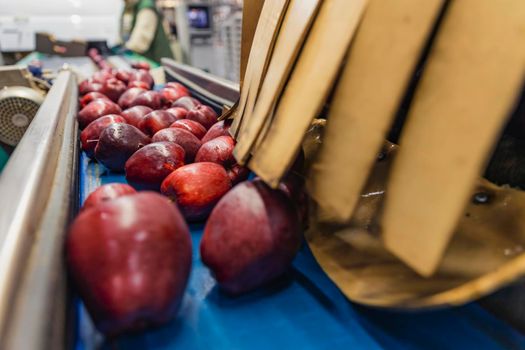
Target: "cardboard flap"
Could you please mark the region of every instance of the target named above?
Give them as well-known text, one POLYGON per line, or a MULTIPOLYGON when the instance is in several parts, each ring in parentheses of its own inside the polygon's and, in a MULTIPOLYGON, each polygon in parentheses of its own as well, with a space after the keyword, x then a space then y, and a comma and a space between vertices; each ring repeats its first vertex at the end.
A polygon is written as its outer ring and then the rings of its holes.
POLYGON ((247 105, 243 112, 248 115, 243 117, 243 122, 238 139, 238 143, 235 149, 235 157, 239 163, 244 164, 248 158, 252 147, 265 123, 265 119, 270 117, 272 107, 278 98, 282 90, 305 38, 319 6, 321 0, 291 0, 279 32, 268 69, 258 95, 255 105, 249 102, 254 102, 254 99, 249 100, 247 105))
POLYGON ((248 100, 254 101, 258 93, 260 86, 265 74, 273 49, 289 0, 266 0, 262 9, 254 36, 243 80, 238 107, 232 111, 233 122, 230 131, 236 139, 238 136, 239 128, 243 121, 244 113, 248 100))
POLYGON ((335 80, 366 5, 366 0, 327 0, 322 3, 318 14, 278 104, 274 118, 264 139, 259 146, 253 153, 253 157, 249 164, 251 169, 255 171, 260 177, 272 186, 277 186, 280 180, 296 156, 304 135, 313 118, 318 114, 335 80))
POLYGON ((476 179, 483 167, 518 96, 525 72, 525 47, 522 43, 525 30, 525 2, 521 0, 464 0, 451 2, 431 52, 407 119, 400 142, 400 152, 394 164, 392 174, 388 184, 384 215, 382 222, 383 238, 387 248, 419 273, 427 277, 436 270, 455 227, 468 201, 476 179))
POLYGON ((241 45, 240 70, 240 79, 241 77, 240 86, 242 87, 244 77, 253 40, 259 18, 265 0, 252 0, 248 3, 243 6, 242 22, 241 45))
POLYGON ((309 191, 323 212, 332 214, 326 220, 344 222, 349 220, 352 214, 393 119, 420 57, 428 37, 443 6, 444 0, 394 0, 386 2, 382 0, 371 0, 366 10, 351 48, 334 96, 332 100, 324 140, 317 160, 312 167, 308 183, 309 191))

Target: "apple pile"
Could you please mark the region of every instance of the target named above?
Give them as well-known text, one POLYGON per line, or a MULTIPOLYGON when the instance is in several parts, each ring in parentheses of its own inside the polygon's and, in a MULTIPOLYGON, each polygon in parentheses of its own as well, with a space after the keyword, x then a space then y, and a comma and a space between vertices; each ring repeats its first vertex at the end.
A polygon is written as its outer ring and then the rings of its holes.
POLYGON ((79 125, 82 130, 81 135, 82 148, 88 156, 114 172, 125 172, 128 183, 136 189, 158 191, 175 201, 188 221, 200 221, 206 219, 216 203, 232 186, 246 179, 249 173, 247 169, 238 165, 233 157, 234 139, 227 133, 231 122, 217 121, 217 112, 190 95, 188 89, 179 83, 171 82, 158 91, 152 90, 155 82, 145 66, 134 65, 140 69, 126 70, 103 69, 79 84, 80 100, 79 125), (207 193, 201 192, 199 188, 205 188, 207 193))
POLYGON ((168 83, 159 91, 152 90, 154 83, 145 66, 136 65, 134 70, 103 69, 79 84, 80 100, 79 121, 81 146, 86 155, 112 172, 124 172, 128 184, 106 184, 92 192, 70 227, 66 241, 67 262, 74 281, 98 329, 109 337, 165 323, 177 314, 188 279, 191 266, 191 241, 187 223, 207 221, 200 247, 202 261, 209 267, 221 288, 229 294, 245 293, 268 283, 280 276, 288 269, 301 243, 301 218, 305 217, 303 183, 293 170, 278 190, 272 190, 260 180, 246 181, 250 170, 237 164, 233 155, 235 141, 229 134, 230 121, 218 121, 216 112, 190 95, 187 88, 177 83, 168 83))

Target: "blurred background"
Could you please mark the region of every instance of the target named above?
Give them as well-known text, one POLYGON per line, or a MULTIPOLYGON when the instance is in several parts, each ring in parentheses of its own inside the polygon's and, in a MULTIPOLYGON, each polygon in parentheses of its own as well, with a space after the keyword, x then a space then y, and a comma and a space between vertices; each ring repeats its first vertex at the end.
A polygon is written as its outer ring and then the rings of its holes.
MULTIPOLYGON (((37 33, 47 34, 57 40, 64 41, 101 42, 111 48, 121 44, 121 20, 125 4, 123 0, 48 0, 44 1, 24 0, 0 0, 0 65, 13 64, 38 48, 37 33)), ((163 19, 172 52, 175 60, 235 82, 239 81, 240 41, 243 0, 153 0, 163 19)))

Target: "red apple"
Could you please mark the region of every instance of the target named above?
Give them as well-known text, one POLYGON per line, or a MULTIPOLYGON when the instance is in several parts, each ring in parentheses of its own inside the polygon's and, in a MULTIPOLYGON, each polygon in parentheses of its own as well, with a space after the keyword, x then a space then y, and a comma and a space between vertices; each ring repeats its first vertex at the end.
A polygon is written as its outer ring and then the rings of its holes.
POLYGON ((117 183, 111 183, 104 185, 100 186, 93 191, 89 195, 85 200, 81 210, 83 210, 97 206, 110 200, 112 200, 122 196, 137 193, 135 189, 127 184, 117 183))
POLYGON ((224 168, 216 163, 205 162, 189 164, 181 167, 169 175, 163 182, 161 186, 161 193, 167 196, 175 202, 187 220, 192 221, 196 221, 205 219, 222 196, 230 190, 231 186, 231 182, 224 168))
POLYGON ((210 129, 207 131, 206 135, 202 138, 202 142, 205 143, 211 140, 220 136, 230 136, 229 131, 230 126, 231 126, 232 121, 231 119, 229 120, 223 120, 219 121, 212 125, 210 129))
POLYGON ((150 64, 146 62, 133 62, 131 65, 131 67, 135 69, 139 69, 146 70, 146 71, 150 70, 150 64))
POLYGON ((157 132, 163 129, 167 128, 176 120, 174 116, 166 111, 162 110, 158 110, 152 112, 147 115, 140 121, 138 126, 141 131, 150 136, 153 136, 157 132))
POLYGON ((79 125, 81 129, 85 128, 88 124, 97 119, 105 115, 112 114, 120 114, 121 110, 118 105, 108 100, 102 99, 97 100, 93 101, 83 108, 78 114, 78 118, 79 125))
POLYGON ((173 123, 170 127, 171 128, 179 128, 184 129, 191 132, 192 133, 199 139, 200 139, 205 135, 206 131, 206 129, 199 123, 191 120, 185 119, 181 119, 183 120, 178 120, 173 123))
POLYGON ((291 200, 294 204, 297 210, 300 222, 302 227, 306 228, 308 224, 308 197, 305 190, 305 181, 303 175, 297 172, 293 171, 293 167, 280 183, 278 188, 286 194, 291 200))
POLYGON ((183 148, 177 144, 170 142, 155 142, 141 148, 130 157, 125 165, 126 179, 130 185, 139 190, 150 190, 159 191, 163 180, 171 173, 178 168, 184 165, 185 152, 183 148))
POLYGON ((98 53, 99 54, 94 55, 93 57, 93 61, 97 63, 97 64, 102 61, 104 60, 103 56, 98 53))
POLYGON ((197 153, 195 158, 195 162, 213 162, 221 165, 227 168, 231 167, 236 162, 233 154, 233 150, 235 146, 235 142, 231 136, 221 136, 211 140, 203 144, 197 153))
POLYGON ((187 117, 185 118, 196 121, 203 125, 207 129, 208 129, 217 122, 217 115, 211 107, 203 105, 199 105, 188 111, 187 117))
POLYGON ((81 212, 73 222, 69 229, 66 240, 66 254, 67 264, 78 291, 97 328, 109 337, 128 332, 136 332, 151 326, 159 326, 177 315, 187 283, 190 271, 192 258, 191 239, 188 227, 178 209, 164 197, 154 192, 142 192, 121 197, 81 212))
POLYGON ((120 69, 115 73, 115 77, 120 80, 127 84, 128 84, 129 81, 131 77, 131 71, 120 69))
POLYGON ((119 106, 123 109, 126 109, 130 107, 133 100, 141 93, 147 91, 147 90, 142 88, 134 87, 135 88, 130 88, 121 95, 118 101, 119 106))
MULTIPOLYGON (((301 175, 290 171, 285 176, 281 181, 278 188, 286 194, 292 201, 292 202, 296 203, 301 195, 301 193, 304 189, 305 182, 301 175)), ((259 182, 263 180, 258 179, 259 182)))
POLYGON ((124 171, 126 162, 137 150, 150 143, 150 138, 132 125, 120 123, 115 123, 106 127, 102 132, 100 136, 99 141, 95 149, 95 158, 107 168, 113 171, 120 172, 124 171))
POLYGON ((183 85, 179 83, 175 82, 169 82, 165 84, 165 88, 169 88, 177 90, 184 96, 190 96, 190 93, 188 89, 183 85))
POLYGON ((251 171, 247 168, 236 163, 228 169, 227 170, 228 176, 229 176, 233 186, 247 179, 251 171))
POLYGON ((102 60, 98 62, 98 65, 101 69, 106 70, 106 69, 108 70, 112 68, 111 64, 110 64, 106 61, 104 60, 102 60))
MULTIPOLYGON (((308 224, 308 216, 309 204, 308 197, 305 190, 305 181, 303 175, 294 171, 292 166, 292 168, 285 176, 279 184, 278 189, 282 191, 292 202, 297 210, 299 218, 302 228, 306 228, 308 224)), ((262 181, 259 177, 255 177, 255 181, 262 181)), ((300 164, 300 160, 299 163, 297 162, 294 164, 300 164)))
POLYGON ((194 135, 188 131, 183 129, 175 128, 168 128, 159 131, 152 137, 152 142, 166 141, 175 143, 179 145, 184 149, 185 153, 185 163, 192 163, 194 160, 197 152, 201 146, 201 141, 194 135))
POLYGON ((145 90, 149 90, 150 88, 150 87, 146 82, 140 81, 130 81, 128 84, 128 89, 133 88, 135 87, 144 89, 145 90))
POLYGON ((112 76, 116 76, 115 75, 117 71, 118 70, 112 67, 109 68, 101 69, 101 72, 103 72, 111 74, 112 76))
POLYGON ((132 72, 130 76, 130 82, 137 81, 141 81, 146 83, 150 89, 152 88, 154 84, 154 80, 150 73, 148 71, 142 70, 136 70, 132 72))
POLYGON ((172 107, 180 107, 185 109, 189 111, 197 106, 201 105, 200 101, 192 97, 187 96, 183 96, 177 100, 173 103, 172 107))
POLYGON ((85 129, 81 132, 80 137, 82 148, 91 159, 94 155, 94 151, 100 137, 100 135, 105 128, 111 124, 116 123, 126 123, 126 119, 119 115, 114 114, 110 114, 99 118, 90 123, 85 129))
POLYGON ((187 110, 183 108, 177 107, 172 107, 174 108, 170 108, 166 109, 166 111, 173 115, 177 120, 181 120, 186 118, 187 112, 187 110))
POLYGON ((155 91, 146 91, 140 93, 132 99, 129 106, 132 107, 132 106, 141 105, 149 107, 153 109, 154 110, 160 109, 162 106, 162 101, 159 93, 155 91))
POLYGON ((81 97, 79 101, 80 105, 81 108, 85 107, 88 104, 93 101, 97 99, 103 99, 110 100, 107 96, 101 93, 97 92, 92 92, 88 93, 82 97, 81 97))
POLYGON ((79 85, 79 93, 80 95, 84 95, 91 92, 101 92, 103 85, 100 83, 96 82, 91 79, 89 79, 82 81, 79 85))
POLYGON ((108 80, 114 78, 113 74, 109 71, 107 70, 101 70, 96 72, 92 75, 91 79, 95 82, 103 84, 108 80))
POLYGON ((235 146, 235 142, 231 136, 219 136, 205 143, 203 143, 195 158, 195 162, 213 162, 221 165, 225 167, 233 185, 234 185, 247 179, 249 174, 249 169, 246 168, 237 164, 233 155, 233 151, 235 146))
POLYGON ((203 262, 211 269, 221 288, 230 294, 239 294, 250 291, 271 281, 283 274, 289 267, 300 246, 301 236, 297 213, 293 205, 284 193, 278 190, 273 190, 260 181, 241 183, 224 196, 211 213, 206 225, 200 247, 200 254, 203 262))
POLYGON ((97 59, 97 63, 98 67, 102 70, 110 70, 112 67, 104 58, 102 55, 100 59, 97 59))
POLYGON ((121 81, 116 78, 110 78, 103 83, 103 86, 101 92, 109 98, 114 102, 118 101, 121 95, 123 95, 126 90, 126 85, 121 81))
POLYGON ((182 97, 188 95, 183 95, 179 90, 168 88, 164 88, 159 91, 163 101, 163 105, 167 107, 171 106, 175 101, 182 97))
POLYGON ((99 52, 97 48, 90 48, 88 51, 88 56, 92 58, 99 54, 99 52))
POLYGON ((121 114, 126 120, 128 124, 132 125, 138 128, 138 126, 140 122, 145 116, 153 111, 151 108, 144 106, 134 106, 123 111, 121 114))

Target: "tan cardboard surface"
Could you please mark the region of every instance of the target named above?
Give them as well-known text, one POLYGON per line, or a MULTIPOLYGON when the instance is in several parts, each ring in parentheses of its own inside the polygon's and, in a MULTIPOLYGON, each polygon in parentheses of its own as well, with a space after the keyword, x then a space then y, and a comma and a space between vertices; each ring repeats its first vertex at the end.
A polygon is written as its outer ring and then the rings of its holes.
POLYGON ((281 24, 284 17, 289 0, 266 0, 262 9, 254 36, 245 74, 244 76, 238 108, 232 111, 232 115, 234 119, 230 132, 236 137, 238 136, 240 124, 242 124, 244 111, 249 99, 254 100, 257 96, 260 85, 264 77, 281 24))
POLYGON ((393 119, 420 57, 423 48, 443 4, 445 0, 390 0, 370 0, 349 53, 348 59, 342 74, 332 101, 324 138, 317 160, 312 167, 308 185, 310 193, 324 212, 330 213, 330 221, 348 221, 352 214, 393 119))
POLYGON ((383 239, 388 249, 423 276, 430 276, 438 266, 445 249, 469 199, 476 180, 517 97, 525 74, 525 2, 521 0, 463 0, 451 2, 430 55, 428 63, 417 91, 400 142, 400 152, 394 163, 391 177, 388 184, 384 216, 382 221, 383 239))
POLYGON ((249 165, 260 177, 271 185, 276 186, 293 160, 300 146, 304 135, 312 120, 320 110, 332 86, 359 22, 367 1, 363 0, 350 1, 346 0, 325 0, 322 5, 306 41, 276 110, 275 117, 265 138, 257 149, 253 152, 253 157, 249 165))
POLYGON ((242 27, 241 40, 241 50, 240 69, 241 87, 245 72, 249 55, 258 21, 264 2, 264 0, 250 0, 245 3, 243 7, 242 27))
POLYGON ((271 108, 279 96, 289 75, 293 65, 317 11, 321 0, 290 0, 290 2, 277 39, 274 48, 269 66, 255 103, 255 99, 249 99, 244 111, 243 122, 239 135, 238 142, 234 152, 237 161, 242 164, 248 159, 252 147, 265 123, 266 118, 270 118, 271 108))

